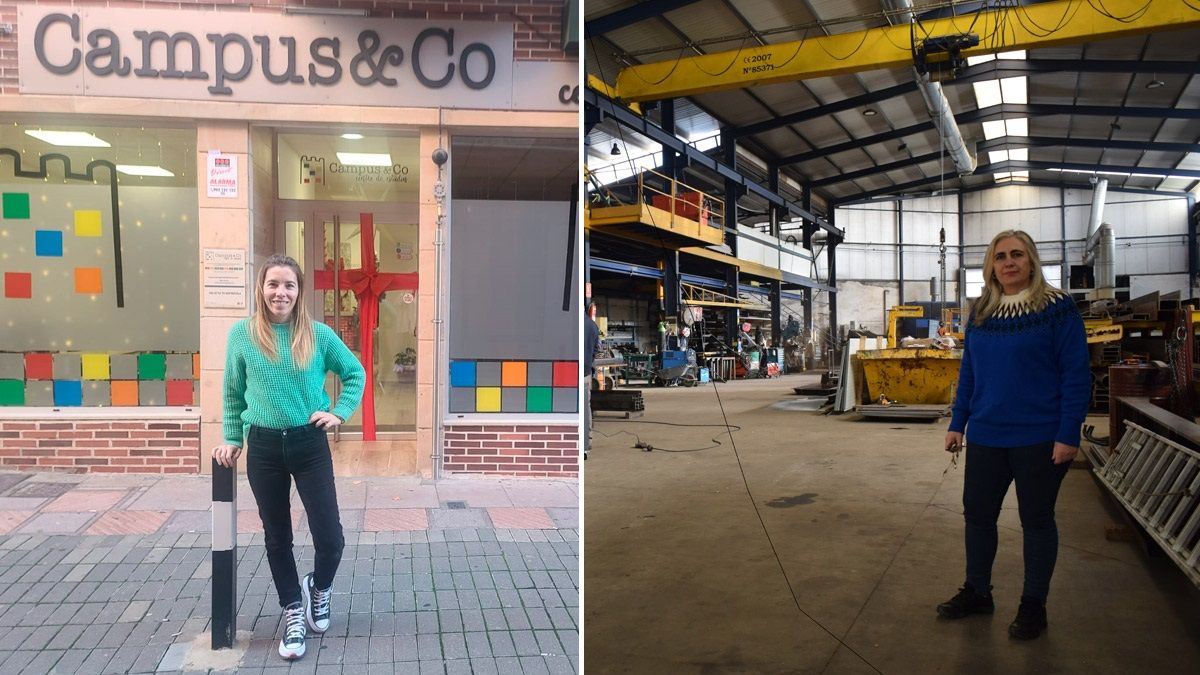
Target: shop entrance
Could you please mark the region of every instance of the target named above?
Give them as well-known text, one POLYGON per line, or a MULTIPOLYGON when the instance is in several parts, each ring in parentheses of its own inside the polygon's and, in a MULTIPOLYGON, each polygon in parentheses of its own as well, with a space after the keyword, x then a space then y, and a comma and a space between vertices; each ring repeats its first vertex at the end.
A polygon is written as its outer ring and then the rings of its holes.
MULTIPOLYGON (((409 438, 416 428, 416 408, 418 231, 415 214, 379 203, 280 202, 276 212, 286 252, 300 262, 305 271, 305 291, 311 316, 334 329, 349 348, 362 360, 368 371, 369 394, 365 392, 363 404, 340 429, 337 436, 373 441, 377 438, 409 438)), ((337 379, 331 376, 327 385, 331 399, 339 395, 337 379)))

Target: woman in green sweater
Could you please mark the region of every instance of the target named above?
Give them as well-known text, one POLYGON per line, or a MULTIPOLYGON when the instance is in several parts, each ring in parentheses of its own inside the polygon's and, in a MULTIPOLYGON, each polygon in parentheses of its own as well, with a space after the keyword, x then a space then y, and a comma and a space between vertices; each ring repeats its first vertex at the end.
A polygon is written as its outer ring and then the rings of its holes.
POLYGON ((229 333, 224 381, 224 443, 211 451, 218 464, 234 466, 245 442, 247 475, 263 524, 267 557, 284 616, 284 635, 279 646, 280 657, 291 660, 304 656, 306 624, 319 634, 329 628, 332 585, 344 547, 327 432, 344 422, 361 402, 366 374, 356 357, 327 325, 311 320, 304 305, 304 275, 295 259, 277 254, 267 259, 259 271, 255 289, 255 314, 235 324, 229 333), (300 580, 292 550, 293 538, 290 508, 290 490, 293 477, 306 512, 315 550, 314 571, 300 580), (327 371, 337 374, 344 387, 334 406, 323 388, 327 371))

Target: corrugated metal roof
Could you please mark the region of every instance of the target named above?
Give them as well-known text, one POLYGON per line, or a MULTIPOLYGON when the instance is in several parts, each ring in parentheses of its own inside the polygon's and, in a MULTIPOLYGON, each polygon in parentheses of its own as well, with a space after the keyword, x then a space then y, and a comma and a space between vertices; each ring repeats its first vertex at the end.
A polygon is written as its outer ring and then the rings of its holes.
MULTIPOLYGON (((1086 187, 1088 175, 1045 170, 1056 164, 1067 163, 1138 173, 1138 169, 1200 170, 1195 153, 1153 148, 1150 143, 1195 144, 1200 137, 1200 120, 1097 113, 1096 108, 1182 110, 1200 109, 1200 30, 1185 30, 1029 50, 1027 59, 1037 62, 1060 60, 1055 69, 1028 72, 1029 136, 1067 139, 1063 145, 1028 147, 1032 181, 1086 187), (1069 144, 1073 140, 1142 142, 1144 149, 1082 147, 1069 144), (1174 63, 1162 72, 1143 72, 1140 63, 1159 61, 1174 63), (1037 109, 1045 105, 1073 106, 1071 114, 1050 114, 1037 109)), ((794 114, 817 111, 806 120, 741 136, 738 142, 770 165, 790 157, 831 150, 810 160, 782 164, 782 173, 800 184, 819 183, 818 200, 846 201, 868 191, 924 180, 914 191, 940 190, 942 168, 937 161, 904 165, 906 160, 939 152, 938 132, 925 129, 883 141, 878 136, 930 122, 924 101, 917 91, 825 114, 820 109, 914 80, 912 68, 894 68, 698 95, 677 103, 677 123, 682 134, 716 126, 734 130, 794 114), (897 163, 901 166, 851 180, 832 182, 844 173, 897 163), (836 150, 843 143, 858 143, 861 148, 836 150), (868 107, 878 114, 863 115, 868 107)), ((619 63, 630 64, 666 61, 685 55, 723 51, 763 41, 771 43, 885 25, 879 0, 697 0, 659 16, 651 16, 589 39, 584 52, 587 71, 614 83, 619 63)), ((1109 176, 1110 185, 1176 191, 1193 188, 1198 182, 1189 179, 1109 176)), ((943 83, 947 99, 956 114, 975 112, 978 103, 970 80, 943 83)), ((585 19, 590 22, 644 4, 627 0, 587 0, 585 19)), ((987 153, 980 152, 977 176, 947 181, 946 190, 991 182, 987 153)), ((968 147, 985 141, 982 119, 959 123, 968 147)), ((615 130, 604 125, 592 131, 594 143, 604 144, 615 130)), ((943 0, 915 1, 918 13, 947 6, 943 0)), ((1006 70, 981 78, 1018 77, 1022 74, 1006 70)))

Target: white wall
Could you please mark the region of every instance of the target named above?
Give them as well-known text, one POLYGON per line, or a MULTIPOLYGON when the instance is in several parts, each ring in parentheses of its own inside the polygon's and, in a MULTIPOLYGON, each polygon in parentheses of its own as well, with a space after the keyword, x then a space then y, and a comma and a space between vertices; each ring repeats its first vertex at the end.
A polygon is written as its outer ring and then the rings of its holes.
MULTIPOLYGON (((836 210, 835 223, 846 231, 846 240, 837 247, 838 323, 852 322, 872 330, 882 326, 883 290, 889 290, 887 305, 898 305, 898 221, 902 217, 904 302, 930 301, 929 278, 939 277, 937 240, 942 226, 946 231, 947 298, 955 301, 959 266, 979 268, 988 242, 998 231, 1022 228, 1036 240, 1043 263, 1061 268, 1066 264, 1081 264, 1092 195, 1091 189, 1061 189, 1022 185, 1008 185, 962 195, 963 256, 959 257, 958 195, 849 205, 836 210)), ((1126 193, 1109 189, 1103 220, 1113 226, 1117 237, 1117 274, 1129 274, 1131 295, 1178 290, 1185 299, 1200 292, 1187 286, 1187 199, 1181 196, 1126 193)), ((828 296, 822 293, 815 297, 814 316, 828 331, 828 296)), ((828 278, 824 253, 817 258, 818 278, 828 278)))

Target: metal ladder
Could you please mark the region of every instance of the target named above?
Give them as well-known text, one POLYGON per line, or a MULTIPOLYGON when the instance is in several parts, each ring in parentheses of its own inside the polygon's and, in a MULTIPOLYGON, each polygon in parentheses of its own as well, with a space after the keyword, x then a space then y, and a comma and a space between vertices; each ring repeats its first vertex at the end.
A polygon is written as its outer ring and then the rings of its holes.
POLYGON ((1085 452, 1095 467, 1094 472, 1103 484, 1196 585, 1200 587, 1200 453, 1184 447, 1130 421, 1125 421, 1126 430, 1112 455, 1091 448, 1085 452))

